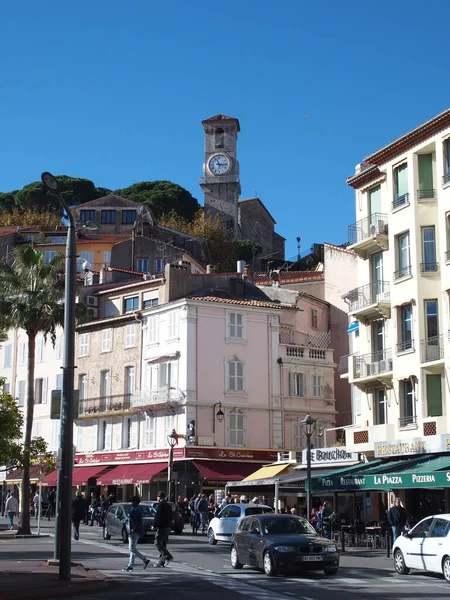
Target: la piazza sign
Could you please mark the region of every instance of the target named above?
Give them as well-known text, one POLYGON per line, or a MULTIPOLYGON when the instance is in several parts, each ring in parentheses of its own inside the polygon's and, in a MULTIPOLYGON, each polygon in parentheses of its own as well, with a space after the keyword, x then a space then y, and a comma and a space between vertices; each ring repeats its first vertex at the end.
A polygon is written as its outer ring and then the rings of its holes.
POLYGON ((422 455, 445 452, 450 452, 450 434, 443 434, 445 435, 427 436, 419 437, 408 440, 397 440, 381 442, 375 442, 374 447, 374 453, 375 457, 380 458, 414 455, 422 455))

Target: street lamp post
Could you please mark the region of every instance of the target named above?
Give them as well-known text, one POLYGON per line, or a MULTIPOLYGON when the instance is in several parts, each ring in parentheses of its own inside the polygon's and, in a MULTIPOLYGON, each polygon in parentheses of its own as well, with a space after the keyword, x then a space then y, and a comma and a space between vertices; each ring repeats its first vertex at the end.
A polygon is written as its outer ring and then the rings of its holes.
POLYGON ((76 290, 76 230, 75 221, 66 202, 61 195, 58 181, 51 173, 43 172, 41 178, 43 183, 49 192, 56 196, 65 212, 69 223, 67 235, 65 265, 64 328, 64 350, 60 421, 60 436, 59 453, 61 462, 57 482, 56 525, 55 535, 54 558, 59 560, 59 580, 71 580, 71 514, 72 492, 73 446, 74 392, 74 384, 75 312, 76 290))
POLYGON ((174 447, 178 441, 178 437, 174 428, 169 435, 168 433, 167 440, 169 447, 168 472, 167 487, 167 498, 169 502, 172 501, 172 481, 173 463, 173 459, 174 447))

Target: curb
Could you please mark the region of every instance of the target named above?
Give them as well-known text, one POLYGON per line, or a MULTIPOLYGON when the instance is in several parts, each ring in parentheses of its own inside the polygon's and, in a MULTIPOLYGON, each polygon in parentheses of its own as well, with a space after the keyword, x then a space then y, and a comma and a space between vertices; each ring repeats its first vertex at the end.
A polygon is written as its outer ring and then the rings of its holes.
POLYGON ((39 598, 44 599, 68 595, 79 595, 91 592, 102 591, 112 587, 112 580, 90 580, 75 582, 69 581, 71 582, 61 583, 57 586, 46 588, 44 587, 38 590, 34 589, 9 591, 8 595, 8 600, 31 600, 39 598))

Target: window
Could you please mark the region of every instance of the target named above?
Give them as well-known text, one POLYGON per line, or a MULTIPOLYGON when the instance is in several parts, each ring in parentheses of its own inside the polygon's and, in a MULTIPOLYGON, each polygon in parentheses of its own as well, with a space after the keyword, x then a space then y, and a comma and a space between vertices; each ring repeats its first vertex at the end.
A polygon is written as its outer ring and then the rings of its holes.
POLYGON ((56 452, 59 448, 60 434, 60 421, 58 420, 52 420, 51 423, 52 423, 51 442, 51 450, 56 452))
POLYGON ((146 414, 145 427, 145 446, 150 448, 155 446, 155 416, 146 414))
POLYGON ((43 404, 47 403, 48 378, 41 378, 35 380, 35 404, 43 404))
POLYGON ((406 380, 400 381, 400 399, 401 403, 400 410, 400 426, 406 426, 410 424, 414 424, 416 421, 415 413, 414 398, 413 385, 410 379, 406 380))
POLYGON ((302 449, 306 447, 306 437, 302 423, 297 421, 293 423, 293 427, 294 449, 302 449))
POLYGON ((397 236, 397 248, 398 266, 398 270, 395 274, 395 279, 399 279, 406 276, 411 275, 410 248, 410 235, 409 231, 404 233, 397 236))
POLYGON ((62 334, 61 336, 57 336, 56 341, 56 346, 55 350, 56 356, 56 360, 61 360, 63 357, 64 340, 64 336, 62 334))
POLYGON ((44 338, 42 337, 38 337, 36 341, 36 362, 40 363, 44 361, 44 338))
POLYGON ((109 266, 111 261, 111 252, 109 251, 104 251, 103 261, 106 266, 109 266))
POLYGON ((12 344, 8 344, 4 346, 4 368, 10 368, 12 364, 12 344))
POLYGON ((164 272, 165 265, 167 264, 167 260, 165 259, 159 258, 161 259, 156 259, 155 264, 155 273, 159 274, 164 272))
POLYGON ((411 537, 418 538, 425 537, 428 535, 433 519, 434 518, 430 517, 420 523, 415 527, 411 530, 411 537))
POLYGON ((387 403, 386 392, 385 388, 379 388, 374 391, 374 425, 383 425, 387 423, 387 403))
POLYGON ((150 344, 157 343, 158 341, 158 318, 159 317, 155 316, 153 317, 149 317, 148 322, 148 343, 150 344))
POLYGON ((132 394, 135 390, 135 370, 134 366, 129 366, 125 368, 125 394, 128 395, 132 394))
POLYGON ((81 211, 80 209, 80 222, 82 223, 95 222, 95 210, 91 209, 87 210, 86 209, 82 209, 81 211))
POLYGON ((215 148, 223 148, 224 146, 224 131, 222 128, 218 128, 215 132, 215 148))
POLYGON ((154 299, 148 299, 143 301, 143 309, 150 308, 154 307, 158 305, 158 299, 156 298, 152 298, 154 299))
POLYGON ((100 374, 100 396, 104 399, 108 399, 110 395, 110 371, 108 370, 102 370, 100 374))
POLYGON ((437 298, 433 300, 425 300, 426 335, 427 341, 433 343, 437 344, 438 342, 439 331, 438 316, 438 303, 437 298))
POLYGON ((10 383, 6 382, 3 383, 3 388, 2 388, 5 394, 9 394, 10 392, 10 383))
POLYGON ((361 425, 362 418, 361 407, 361 390, 357 386, 353 385, 351 386, 352 402, 352 409, 353 425, 361 425))
POLYGON ((137 262, 137 271, 144 272, 144 273, 148 272, 148 259, 138 259, 137 262))
POLYGON ((403 164, 395 168, 394 169, 394 196, 393 207, 395 208, 404 204, 408 202, 409 198, 408 191, 408 168, 407 163, 403 163, 403 164))
POLYGON ((291 396, 298 396, 305 397, 305 378, 303 373, 290 373, 291 381, 291 396))
POLYGON ((372 279, 371 299, 370 299, 373 303, 382 301, 384 296, 384 280, 383 257, 383 252, 373 253, 371 261, 372 279))
POLYGON ((62 390, 62 388, 63 374, 61 373, 59 374, 57 374, 55 380, 55 390, 62 390))
POLYGON ((228 382, 227 389, 228 392, 245 392, 244 362, 235 359, 227 360, 227 378, 228 382))
POLYGON ((80 374, 78 380, 79 399, 80 401, 88 399, 87 398, 87 375, 85 374, 80 374))
POLYGON ((94 253, 91 251, 82 251, 80 252, 79 253, 79 263, 82 267, 86 261, 87 264, 88 262, 88 268, 92 268, 94 264, 94 253))
POLYGON ((165 430, 167 434, 171 433, 173 429, 176 429, 175 416, 170 414, 165 416, 165 430))
POLYGON ((19 350, 19 366, 25 366, 27 362, 27 344, 25 343, 20 343, 19 350))
POLYGON ((109 329, 103 329, 102 332, 102 352, 110 352, 112 349, 112 328, 107 328, 109 329))
POLYGON ((89 333, 83 333, 79 335, 79 356, 81 357, 90 355, 89 354, 89 333))
POLYGON ((412 304, 405 304, 399 308, 400 334, 400 342, 398 345, 398 352, 400 352, 408 350, 413 349, 412 326, 412 304))
POLYGON ((104 420, 101 422, 100 439, 100 449, 104 451, 107 447, 107 422, 108 421, 104 420))
POLYGON ((133 297, 125 298, 124 301, 124 313, 132 312, 138 310, 139 306, 139 299, 138 295, 133 297))
POLYGON ((321 380, 321 376, 319 375, 313 375, 315 374, 311 375, 312 395, 314 397, 321 397, 322 389, 321 380))
POLYGON ((25 406, 25 388, 26 382, 22 380, 23 381, 18 381, 18 395, 17 393, 18 399, 18 406, 22 407, 25 406))
POLYGON ((311 326, 313 329, 317 329, 318 327, 318 313, 317 309, 311 309, 311 326))
POLYGON ((126 328, 125 337, 125 346, 128 347, 132 347, 136 346, 136 323, 130 323, 132 324, 127 324, 126 328))
POLYGON ((237 446, 241 447, 244 446, 245 428, 245 415, 242 411, 238 410, 232 410, 228 415, 228 441, 230 446, 237 446))
POLYGON ((447 138, 443 143, 444 154, 443 183, 444 184, 449 183, 450 181, 450 138, 447 138))
POLYGON ((172 311, 168 313, 168 338, 170 339, 177 338, 178 336, 178 311, 172 311))
POLYGON ((122 210, 122 224, 134 224, 136 220, 136 210, 122 210))
POLYGON ((228 315, 228 334, 229 338, 238 339, 244 339, 244 314, 239 312, 229 312, 228 315))
POLYGON ((421 272, 433 272, 437 271, 438 267, 436 260, 436 251, 435 226, 429 226, 427 227, 422 227, 422 253, 423 262, 421 266, 421 272))
POLYGON ((41 421, 34 420, 32 427, 32 438, 39 437, 41 437, 41 421))
POLYGON ((385 339, 385 332, 384 323, 383 319, 378 321, 374 321, 372 325, 372 344, 373 352, 375 356, 373 358, 376 362, 384 359, 385 339))
POLYGON ((432 529, 429 537, 447 537, 450 529, 450 521, 446 519, 442 518, 436 518, 432 529))
POLYGON ((49 264, 55 257, 56 256, 56 252, 55 251, 51 251, 45 250, 44 253, 44 262, 45 264, 49 264))
POLYGON ((418 154, 418 179, 419 183, 418 196, 418 200, 423 199, 434 198, 433 165, 433 155, 430 153, 426 154, 418 154))
POLYGON ((126 418, 124 422, 124 427, 123 444, 123 448, 130 448, 131 446, 132 424, 131 418, 126 418))
POLYGON ((377 225, 377 221, 381 215, 382 212, 381 207, 381 186, 379 185, 368 191, 368 199, 369 207, 368 205, 369 213, 372 216, 370 225, 374 224, 377 225))
POLYGON ((426 374, 426 383, 427 405, 427 416, 430 417, 443 416, 442 401, 442 379, 440 374, 426 374))
POLYGON ((114 210, 101 210, 101 224, 115 224, 116 218, 116 211, 114 210))

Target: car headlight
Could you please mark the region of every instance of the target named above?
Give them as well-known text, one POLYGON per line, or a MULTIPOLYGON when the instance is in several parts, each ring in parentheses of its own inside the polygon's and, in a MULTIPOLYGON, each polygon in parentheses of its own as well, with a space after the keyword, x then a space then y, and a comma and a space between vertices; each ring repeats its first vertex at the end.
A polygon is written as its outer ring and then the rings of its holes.
POLYGON ((296 551, 295 547, 293 546, 285 545, 281 545, 279 546, 275 546, 274 549, 279 552, 284 553, 291 553, 296 551))
POLYGON ((325 552, 337 552, 337 547, 334 545, 329 545, 331 546, 326 546, 324 549, 325 552))

